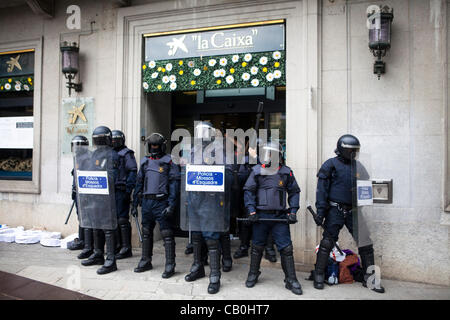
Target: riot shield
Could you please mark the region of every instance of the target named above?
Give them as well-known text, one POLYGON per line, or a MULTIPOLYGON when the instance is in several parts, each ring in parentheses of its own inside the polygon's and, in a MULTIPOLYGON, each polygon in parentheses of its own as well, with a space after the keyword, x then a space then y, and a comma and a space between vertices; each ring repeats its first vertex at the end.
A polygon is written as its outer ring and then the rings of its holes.
POLYGON ((353 207, 352 211, 353 223, 353 235, 358 247, 363 247, 372 244, 370 233, 369 223, 372 218, 373 192, 371 177, 371 163, 369 154, 359 154, 356 156, 355 160, 352 160, 352 193, 353 207))
POLYGON ((79 213, 80 227, 86 228, 112 230, 117 228, 117 222, 114 187, 115 163, 114 150, 108 146, 97 146, 91 149, 86 146, 77 146, 74 149, 74 172, 76 180, 77 196, 77 201, 79 213))
POLYGON ((230 202, 232 178, 232 171, 225 165, 188 165, 181 167, 180 218, 180 226, 182 230, 187 231, 212 232, 225 232, 229 230, 230 220, 230 202))

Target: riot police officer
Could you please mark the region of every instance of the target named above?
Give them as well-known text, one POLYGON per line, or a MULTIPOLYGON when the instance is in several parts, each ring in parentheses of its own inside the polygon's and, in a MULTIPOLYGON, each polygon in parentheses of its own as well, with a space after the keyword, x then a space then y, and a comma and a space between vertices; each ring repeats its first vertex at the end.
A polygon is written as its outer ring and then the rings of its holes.
MULTIPOLYGON (((356 173, 352 171, 352 163, 355 163, 355 159, 360 149, 360 142, 354 135, 347 134, 340 137, 337 142, 336 157, 329 159, 323 163, 317 175, 318 179, 316 195, 316 202, 317 214, 314 219, 317 225, 324 227, 323 237, 320 243, 314 273, 314 282, 313 284, 316 289, 324 289, 324 284, 325 272, 329 255, 338 239, 339 233, 343 226, 345 225, 353 237, 353 220, 352 209, 354 201, 354 191, 355 178, 356 173)), ((361 258, 363 271, 367 280, 367 268, 374 264, 374 252, 372 244, 357 248, 361 258)), ((383 287, 372 289, 380 293, 385 292, 383 287)), ((364 280, 363 285, 367 285, 364 280)))
MULTIPOLYGON (((117 228, 115 209, 114 212, 110 212, 102 213, 102 218, 109 220, 107 224, 114 227, 103 229, 94 228, 93 232, 94 240, 94 249, 92 254, 86 260, 82 261, 82 265, 86 266, 95 265, 103 265, 97 271, 98 274, 106 274, 117 270, 115 251, 116 243, 115 228, 117 228), (106 244, 106 260, 104 257, 105 242, 106 244)), ((109 174, 113 175, 110 181, 115 181, 118 174, 117 170, 118 166, 118 154, 112 150, 112 132, 107 126, 100 126, 95 128, 92 135, 93 145, 98 148, 92 153, 90 170, 99 170, 106 167, 109 174)), ((101 210, 97 210, 99 215, 101 210)), ((109 199, 113 199, 112 195, 109 199)))
MULTIPOLYGON (((73 241, 67 244, 67 248, 70 250, 78 250, 82 249, 82 252, 76 257, 79 259, 84 259, 88 257, 92 254, 93 248, 93 238, 92 229, 88 228, 83 228, 79 224, 79 233, 78 231, 79 238, 77 238, 73 241)), ((87 148, 89 145, 89 141, 85 136, 77 135, 72 139, 71 144, 71 150, 73 154, 75 148, 78 146, 84 146, 87 148)), ((74 168, 71 173, 73 177, 72 192, 72 199, 75 203, 78 219, 80 219, 78 209, 78 204, 76 200, 77 195, 75 179, 74 168)), ((82 148, 78 148, 79 152, 87 151, 82 148)), ((86 153, 85 161, 89 158, 86 153)), ((84 157, 81 154, 80 157, 84 157)))
POLYGON ((131 225, 129 221, 129 214, 131 194, 136 184, 137 166, 133 151, 126 147, 125 142, 125 136, 123 132, 119 130, 112 130, 112 144, 113 148, 117 153, 119 158, 118 175, 115 184, 115 195, 118 225, 120 232, 120 243, 119 244, 120 250, 118 254, 116 254, 116 259, 123 259, 132 256, 131 239, 131 225))
MULTIPOLYGON (((205 276, 204 261, 204 253, 202 256, 202 241, 206 242, 209 258, 210 272, 208 289, 208 293, 213 294, 219 292, 221 275, 220 266, 221 249, 220 238, 225 233, 211 230, 216 229, 210 226, 216 223, 212 221, 217 218, 219 212, 213 212, 230 204, 225 203, 219 204, 221 196, 216 193, 208 194, 205 192, 194 193, 188 198, 190 214, 197 217, 201 225, 200 231, 192 231, 192 240, 194 255, 194 261, 190 269, 190 273, 185 276, 185 280, 188 282, 194 281, 205 276)), ((206 147, 205 141, 211 141, 215 136, 216 130, 209 121, 198 122, 195 128, 194 134, 196 139, 200 139, 202 142, 200 155, 206 147)), ((229 186, 230 182, 230 167, 225 165, 225 186, 229 186)), ((223 141, 213 139, 213 143, 217 149, 223 151, 223 141)), ((210 165, 217 164, 211 159, 202 158, 202 165, 210 165)), ((192 160, 195 156, 198 146, 194 146, 191 155, 192 160)), ((211 154, 216 157, 215 151, 211 154)), ((225 217, 220 217, 219 221, 225 217)))
POLYGON ((255 285, 260 274, 260 264, 269 232, 271 231, 276 245, 281 257, 281 263, 285 276, 285 287, 298 295, 302 294, 301 286, 296 277, 292 246, 289 225, 297 222, 296 213, 299 208, 299 199, 300 189, 293 174, 292 170, 283 163, 282 148, 278 142, 272 141, 264 145, 261 160, 262 164, 255 165, 244 187, 245 205, 249 214, 249 221, 253 223, 253 230, 251 254, 250 269, 245 285, 250 288, 255 285), (279 219, 285 221, 257 221, 260 219, 279 219), (289 209, 286 209, 286 192, 288 196, 289 209), (278 157, 279 165, 276 161, 278 157))
POLYGON ((162 275, 163 278, 170 278, 175 272, 175 243, 172 220, 178 194, 180 175, 179 167, 172 160, 171 155, 165 153, 167 142, 163 135, 154 132, 147 140, 149 156, 144 157, 141 161, 137 179, 136 187, 133 196, 133 203, 132 214, 137 217, 137 207, 139 203, 139 198, 142 198, 142 229, 143 233, 142 256, 137 267, 133 270, 136 272, 143 272, 152 269, 153 235, 153 231, 158 221, 161 233, 164 242, 165 252, 165 269, 162 275))

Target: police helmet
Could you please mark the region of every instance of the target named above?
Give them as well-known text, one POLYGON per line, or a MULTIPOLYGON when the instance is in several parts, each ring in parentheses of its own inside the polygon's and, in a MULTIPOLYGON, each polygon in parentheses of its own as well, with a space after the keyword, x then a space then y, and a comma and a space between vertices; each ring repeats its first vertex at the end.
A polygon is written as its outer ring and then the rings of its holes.
POLYGON ((354 136, 349 134, 347 134, 340 137, 337 142, 337 148, 335 152, 338 156, 342 156, 345 159, 349 160, 354 159, 357 153, 359 152, 360 148, 360 143, 358 139, 354 136))
POLYGON ((123 132, 119 130, 112 130, 112 147, 116 149, 119 148, 120 148, 125 145, 125 136, 123 132))
POLYGON ((81 135, 76 135, 71 141, 71 149, 72 153, 74 150, 74 146, 89 146, 89 141, 86 137, 81 135))
POLYGON ((167 140, 166 139, 162 134, 158 133, 152 133, 147 139, 147 143, 148 151, 151 156, 156 156, 160 154, 165 153, 167 140), (152 148, 152 145, 156 145, 159 147, 156 149, 152 148))
POLYGON ((95 128, 92 135, 93 145, 102 146, 106 145, 107 146, 112 146, 112 133, 111 131, 108 127, 104 126, 100 126, 95 128))
POLYGON ((215 135, 215 130, 212 125, 211 122, 207 121, 199 121, 195 127, 194 133, 194 137, 198 139, 209 140, 211 140, 211 136, 215 135))
POLYGON ((264 164, 268 164, 272 161, 270 160, 276 159, 277 156, 280 163, 283 159, 283 149, 280 143, 276 141, 271 141, 269 142, 264 144, 262 150, 261 158, 261 162, 264 164), (272 154, 276 154, 275 156, 272 154))

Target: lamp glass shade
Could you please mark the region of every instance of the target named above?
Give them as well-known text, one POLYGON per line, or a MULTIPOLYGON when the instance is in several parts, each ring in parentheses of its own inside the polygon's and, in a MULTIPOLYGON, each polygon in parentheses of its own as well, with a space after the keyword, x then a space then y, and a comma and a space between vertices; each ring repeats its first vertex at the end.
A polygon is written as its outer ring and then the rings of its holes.
POLYGON ((391 24, 393 17, 391 14, 381 14, 379 28, 375 28, 375 19, 373 22, 374 27, 369 29, 369 48, 372 49, 381 50, 390 48, 391 40, 391 24))
POLYGON ((79 55, 78 48, 76 47, 63 47, 65 48, 61 48, 62 54, 62 72, 66 74, 66 73, 77 74, 79 69, 79 55), (77 50, 71 50, 72 48, 77 50))

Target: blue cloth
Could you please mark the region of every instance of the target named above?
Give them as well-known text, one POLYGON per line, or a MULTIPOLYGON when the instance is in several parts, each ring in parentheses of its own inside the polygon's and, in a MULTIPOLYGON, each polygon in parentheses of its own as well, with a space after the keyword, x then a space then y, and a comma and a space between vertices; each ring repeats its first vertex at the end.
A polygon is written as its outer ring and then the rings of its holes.
POLYGON ((337 207, 330 207, 330 208, 324 222, 324 228, 323 237, 330 238, 334 240, 334 241, 338 241, 339 232, 343 227, 345 225, 350 233, 353 235, 353 216, 351 212, 345 214, 345 216, 343 212, 339 211, 337 207))
POLYGON ((129 217, 130 201, 130 197, 128 193, 124 191, 118 190, 115 191, 115 196, 116 208, 117 218, 123 218, 128 219, 129 217))
POLYGON ((205 241, 208 240, 219 240, 220 238, 220 232, 203 232, 195 231, 191 233, 194 234, 201 234, 205 241))
POLYGON ((155 226, 157 221, 160 226, 160 230, 172 229, 172 223, 170 219, 166 218, 162 212, 169 204, 168 200, 158 200, 146 199, 144 198, 142 202, 142 225, 149 225, 152 230, 155 226))
MULTIPOLYGON (((259 221, 253 224, 253 233, 252 240, 254 245, 261 246, 265 246, 266 244, 269 233, 272 232, 273 239, 276 245, 279 252, 286 247, 292 244, 289 226, 287 223, 283 222, 259 221)), ((282 219, 286 219, 286 214, 282 213, 275 214, 267 213, 258 213, 259 218, 282 219)))

